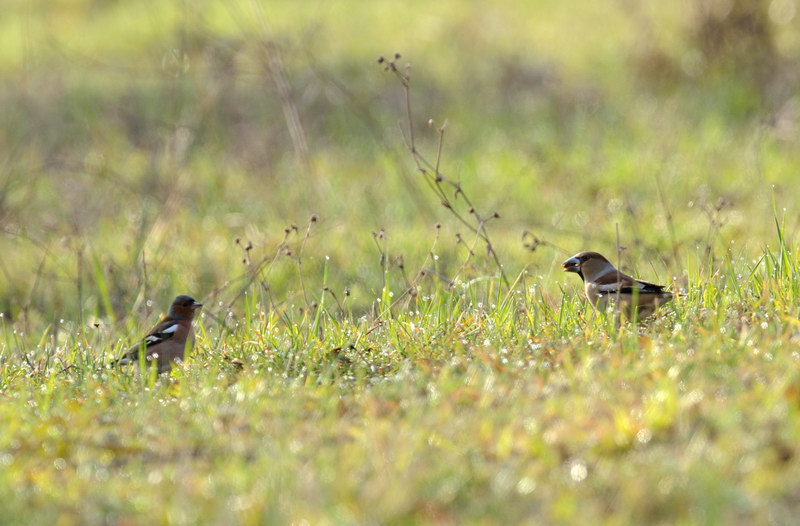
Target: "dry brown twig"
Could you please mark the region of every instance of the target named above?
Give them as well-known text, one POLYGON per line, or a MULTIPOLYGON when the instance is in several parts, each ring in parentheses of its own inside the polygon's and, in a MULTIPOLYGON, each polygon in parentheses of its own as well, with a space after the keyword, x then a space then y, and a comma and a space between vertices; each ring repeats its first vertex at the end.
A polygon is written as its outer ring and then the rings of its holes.
MULTIPOLYGON (((384 70, 393 74, 399 81, 404 90, 407 131, 399 124, 402 136, 407 149, 411 155, 418 171, 444 207, 461 223, 478 237, 484 244, 488 254, 498 269, 501 279, 506 286, 510 286, 505 270, 490 238, 485 225, 490 221, 500 217, 497 211, 487 215, 479 214, 460 182, 446 177, 441 170, 441 162, 447 121, 437 128, 438 138, 435 162, 431 162, 418 150, 414 130, 411 97, 411 86, 410 65, 406 65, 403 72, 397 66, 397 62, 402 56, 396 53, 392 59, 379 58, 378 63, 384 65, 384 70), (467 209, 465 214, 456 207, 460 196, 462 207, 467 209), (448 195, 448 188, 452 194, 448 195)), ((436 125, 431 118, 428 122, 431 127, 436 125)))

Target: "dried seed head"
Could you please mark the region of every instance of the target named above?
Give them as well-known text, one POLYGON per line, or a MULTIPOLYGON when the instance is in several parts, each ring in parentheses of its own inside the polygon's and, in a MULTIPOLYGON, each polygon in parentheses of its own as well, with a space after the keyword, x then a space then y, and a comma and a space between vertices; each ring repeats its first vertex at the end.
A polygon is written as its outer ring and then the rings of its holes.
POLYGON ((350 288, 348 287, 344 289, 344 295, 346 296, 350 296, 351 294, 350 288))
POLYGON ((395 53, 394 55, 394 59, 397 60, 399 60, 401 58, 401 54, 399 53, 395 53))
POLYGON ((377 63, 381 64, 382 63, 386 60, 385 59, 383 56, 381 56, 377 59, 377 63))
POLYGON ((442 225, 440 223, 436 223, 438 224, 435 224, 435 228, 438 230, 439 229, 441 229, 442 225))
POLYGON ((312 223, 316 223, 318 220, 318 216, 315 214, 310 217, 310 222, 312 223))
POLYGON ((236 245, 240 244, 240 239, 241 238, 237 237, 235 239, 235 244, 238 244, 236 245))
POLYGON ((495 212, 494 211, 493 218, 497 219, 501 218, 500 217, 499 213, 495 212))

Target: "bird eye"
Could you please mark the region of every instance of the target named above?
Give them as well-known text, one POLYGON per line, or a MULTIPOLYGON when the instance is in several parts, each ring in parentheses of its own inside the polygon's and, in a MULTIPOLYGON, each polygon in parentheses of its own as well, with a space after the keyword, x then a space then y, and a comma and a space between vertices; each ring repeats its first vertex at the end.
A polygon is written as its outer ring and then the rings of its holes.
POLYGON ((584 262, 588 260, 588 256, 585 256, 585 255, 580 258, 582 262, 584 262))

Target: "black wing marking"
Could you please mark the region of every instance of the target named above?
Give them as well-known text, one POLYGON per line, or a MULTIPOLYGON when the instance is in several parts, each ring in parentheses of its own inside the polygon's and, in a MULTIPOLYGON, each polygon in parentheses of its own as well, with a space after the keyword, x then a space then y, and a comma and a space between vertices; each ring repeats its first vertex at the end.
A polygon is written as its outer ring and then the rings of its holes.
POLYGON ((657 285, 652 283, 646 282, 640 282, 643 286, 642 288, 638 289, 640 293, 644 292, 649 293, 663 293, 665 286, 663 285, 657 285))
POLYGON ((176 322, 157 332, 154 332, 145 337, 143 341, 145 343, 145 347, 149 348, 162 342, 172 338, 175 334, 177 330, 178 326, 177 322, 176 322))
POLYGON ((159 330, 150 333, 142 340, 126 352, 116 363, 123 364, 138 360, 140 348, 144 345, 145 352, 152 347, 170 339, 174 336, 179 326, 177 322, 172 322, 163 327, 159 327, 159 330))
POLYGON ((646 282, 639 282, 642 286, 641 288, 637 288, 629 286, 623 286, 616 290, 608 290, 598 291, 598 295, 603 296, 607 295, 626 294, 641 294, 645 293, 658 294, 663 294, 665 293, 663 285, 658 285, 646 282))

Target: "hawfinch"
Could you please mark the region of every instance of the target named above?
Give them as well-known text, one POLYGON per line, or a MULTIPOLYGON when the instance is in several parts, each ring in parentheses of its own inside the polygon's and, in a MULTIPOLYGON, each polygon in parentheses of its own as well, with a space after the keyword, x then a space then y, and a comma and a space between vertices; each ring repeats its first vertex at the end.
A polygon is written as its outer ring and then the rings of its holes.
POLYGON ((673 298, 673 294, 664 290, 664 286, 654 284, 638 280, 619 271, 603 256, 596 252, 581 252, 566 260, 562 265, 564 272, 576 272, 584 282, 586 297, 593 306, 601 310, 605 310, 609 302, 617 302, 628 317, 632 317, 634 308, 638 309, 638 317, 642 318, 652 315, 658 306, 667 302, 673 298))
POLYGON ((128 350, 115 364, 122 365, 127 365, 138 361, 142 350, 147 362, 157 361, 158 373, 170 371, 173 362, 183 360, 187 341, 193 338, 192 322, 196 312, 203 305, 187 295, 180 295, 175 298, 166 316, 137 344, 128 350))

